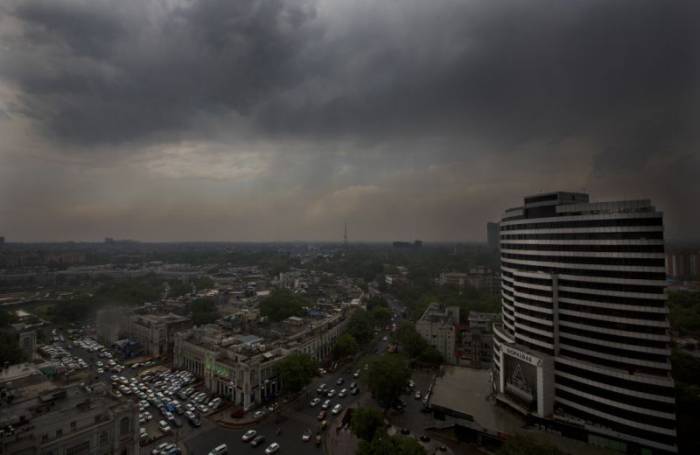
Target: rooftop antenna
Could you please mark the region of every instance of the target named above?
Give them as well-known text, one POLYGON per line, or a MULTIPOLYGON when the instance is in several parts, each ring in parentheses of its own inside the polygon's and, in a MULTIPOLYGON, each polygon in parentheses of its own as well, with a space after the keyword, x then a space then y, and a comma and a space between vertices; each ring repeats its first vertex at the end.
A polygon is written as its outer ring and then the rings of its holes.
POLYGON ((344 247, 347 248, 348 244, 348 235, 347 226, 347 222, 345 222, 344 229, 344 237, 343 235, 344 242, 344 247))

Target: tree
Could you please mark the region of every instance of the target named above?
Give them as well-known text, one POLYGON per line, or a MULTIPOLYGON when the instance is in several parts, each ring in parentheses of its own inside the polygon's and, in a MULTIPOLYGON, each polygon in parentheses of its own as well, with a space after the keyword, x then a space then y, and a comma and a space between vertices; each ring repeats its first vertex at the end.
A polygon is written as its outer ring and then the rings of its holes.
POLYGON ((375 409, 371 408, 359 408, 354 410, 351 420, 351 430, 358 438, 367 441, 372 441, 376 433, 384 427, 384 421, 382 413, 375 409))
POLYGON ((403 356, 390 354, 386 354, 375 358, 369 362, 368 374, 366 376, 367 385, 373 396, 382 407, 388 408, 396 402, 408 384, 411 373, 406 360, 403 356))
POLYGON ((0 332, 0 367, 6 363, 11 365, 19 363, 24 360, 24 354, 19 345, 17 335, 9 331, 7 332, 0 332))
POLYGON ((376 295, 371 297, 367 300, 366 307, 369 312, 379 307, 388 308, 389 305, 384 297, 380 295, 376 295))
POLYGON ((282 389, 286 392, 290 392, 294 393, 298 392, 308 385, 313 377, 316 373, 318 366, 316 360, 306 354, 300 353, 292 353, 277 363, 276 370, 282 389))
POLYGON ((396 338, 402 349, 409 357, 414 358, 418 357, 429 346, 427 342, 416 330, 414 325, 409 322, 403 322, 399 327, 396 333, 396 338))
POLYGON ((335 359, 342 359, 340 358, 351 356, 355 354, 359 351, 359 345, 353 336, 347 333, 340 336, 337 340, 335 345, 333 349, 333 355, 335 359))
POLYGON ((548 443, 538 441, 531 437, 523 435, 515 435, 508 438, 502 446, 497 450, 497 455, 564 455, 564 453, 555 446, 548 443))
POLYGON ((293 316, 302 316, 304 313, 304 306, 309 305, 304 298, 285 289, 278 289, 273 291, 270 295, 261 301, 259 306, 261 315, 267 317, 273 321, 278 322, 293 316))
POLYGON ((11 324, 15 323, 18 319, 15 313, 13 312, 8 311, 2 308, 0 308, 0 328, 9 326, 11 324))
POLYGON ((431 345, 427 345, 425 349, 421 351, 417 358, 418 362, 425 364, 430 366, 437 367, 443 363, 444 359, 442 355, 435 347, 431 345))
POLYGON ((376 326, 383 327, 387 325, 391 320, 392 314, 391 310, 386 307, 379 306, 372 309, 370 313, 374 322, 376 326))
POLYGON ((367 311, 360 309, 353 313, 348 322, 347 332, 354 337, 357 342, 363 345, 371 341, 373 336, 373 320, 367 311))
POLYGON ((220 317, 218 310, 214 301, 210 299, 197 299, 191 303, 190 307, 192 314, 192 320, 195 325, 203 325, 215 322, 220 317))
POLYGON ((414 439, 400 436, 390 436, 377 432, 371 441, 361 440, 355 455, 426 455, 425 449, 414 439))

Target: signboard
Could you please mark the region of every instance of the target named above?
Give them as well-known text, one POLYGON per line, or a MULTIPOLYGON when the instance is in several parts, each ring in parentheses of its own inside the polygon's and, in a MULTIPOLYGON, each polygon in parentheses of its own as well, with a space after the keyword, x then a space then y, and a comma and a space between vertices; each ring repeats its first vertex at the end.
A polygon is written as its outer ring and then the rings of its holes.
POLYGON ((532 357, 521 351, 513 351, 522 355, 514 355, 504 352, 503 361, 503 369, 505 393, 531 410, 537 409, 537 368, 534 363, 532 357))
POLYGON ((538 367, 542 365, 542 361, 541 359, 530 354, 526 352, 518 350, 508 346, 503 346, 504 354, 518 359, 527 363, 538 367))

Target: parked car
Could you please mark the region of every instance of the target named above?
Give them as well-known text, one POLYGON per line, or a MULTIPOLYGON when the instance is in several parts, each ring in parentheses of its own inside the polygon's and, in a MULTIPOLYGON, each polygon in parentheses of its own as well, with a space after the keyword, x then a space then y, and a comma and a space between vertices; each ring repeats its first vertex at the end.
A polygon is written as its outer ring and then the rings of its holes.
POLYGON ((312 399, 310 403, 310 406, 313 407, 317 406, 320 402, 321 401, 320 398, 316 397, 317 398, 312 399))
POLYGON ((342 409, 342 405, 339 403, 333 407, 332 411, 332 414, 336 415, 340 413, 342 409))

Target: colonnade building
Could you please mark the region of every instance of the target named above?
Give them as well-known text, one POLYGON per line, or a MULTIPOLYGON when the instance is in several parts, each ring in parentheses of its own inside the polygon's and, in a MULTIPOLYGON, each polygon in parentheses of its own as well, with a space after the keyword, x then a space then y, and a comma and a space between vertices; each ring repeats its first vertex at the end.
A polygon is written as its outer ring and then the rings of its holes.
POLYGON ((665 288, 663 216, 648 200, 590 203, 588 194, 556 192, 526 197, 523 206, 507 210, 500 224, 502 319, 494 328, 493 388, 499 401, 562 433, 594 444, 632 453, 677 453, 674 387, 670 364, 671 344, 665 288))
POLYGON ((338 311, 321 318, 290 318, 282 324, 283 329, 274 336, 267 334, 236 334, 215 324, 198 327, 175 334, 174 347, 174 367, 187 370, 203 380, 206 388, 210 391, 229 400, 246 410, 276 397, 280 390, 281 384, 276 372, 277 363, 290 354, 296 352, 305 353, 321 362, 328 358, 338 337, 345 329, 348 319, 346 310, 338 311))

